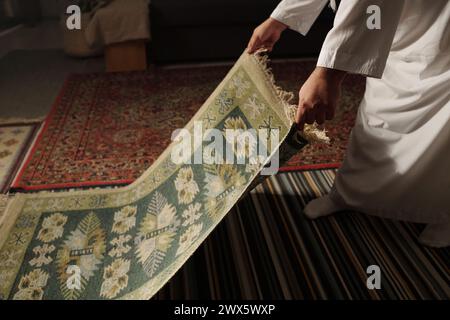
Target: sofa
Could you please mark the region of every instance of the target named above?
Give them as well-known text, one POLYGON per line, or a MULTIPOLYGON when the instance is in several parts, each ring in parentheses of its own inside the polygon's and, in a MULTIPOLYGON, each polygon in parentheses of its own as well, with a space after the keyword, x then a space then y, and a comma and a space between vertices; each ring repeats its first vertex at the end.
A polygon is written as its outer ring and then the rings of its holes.
MULTIPOLYGON (((280 0, 151 0, 150 7, 150 19, 152 39, 149 51, 149 58, 154 63, 166 63, 200 61, 215 61, 236 59, 245 48, 254 28, 267 18, 278 4, 280 0)), ((326 8, 322 13, 306 37, 290 30, 286 31, 273 52, 272 57, 308 57, 317 55, 327 33, 333 24, 334 14, 331 9, 326 8)))

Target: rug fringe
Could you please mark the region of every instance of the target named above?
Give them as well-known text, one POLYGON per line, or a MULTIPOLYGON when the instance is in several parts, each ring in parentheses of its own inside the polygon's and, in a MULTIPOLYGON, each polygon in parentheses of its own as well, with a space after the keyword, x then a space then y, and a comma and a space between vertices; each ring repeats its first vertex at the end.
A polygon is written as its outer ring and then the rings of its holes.
MULTIPOLYGON (((291 122, 292 126, 295 121, 295 117, 297 109, 297 105, 291 104, 291 103, 294 98, 294 94, 290 92, 284 90, 276 84, 275 78, 271 68, 269 66, 270 60, 267 54, 268 50, 266 49, 261 49, 256 52, 253 56, 255 57, 257 62, 263 70, 267 77, 267 81, 274 90, 275 93, 281 101, 284 107, 285 112, 287 117, 291 122)), ((318 125, 315 123, 311 125, 305 124, 303 132, 299 134, 304 138, 311 143, 330 143, 330 140, 325 131, 318 128, 318 125)))

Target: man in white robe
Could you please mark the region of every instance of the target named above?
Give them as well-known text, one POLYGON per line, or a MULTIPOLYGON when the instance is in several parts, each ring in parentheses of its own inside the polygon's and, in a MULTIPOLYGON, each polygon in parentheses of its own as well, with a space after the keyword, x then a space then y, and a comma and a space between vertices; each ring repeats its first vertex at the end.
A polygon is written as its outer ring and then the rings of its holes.
MULTIPOLYGON (((441 247, 450 246, 450 0, 342 0, 337 11, 334 26, 328 34, 321 50, 316 69, 300 90, 297 120, 300 127, 305 123, 322 122, 333 117, 339 97, 341 83, 346 73, 362 74, 368 77, 364 99, 359 108, 356 124, 352 131, 345 159, 329 195, 309 202, 304 212, 310 219, 349 209, 384 217, 428 224, 420 236, 420 241, 428 246, 441 247), (373 5, 380 9, 381 29, 369 29, 367 22, 375 11, 373 5)), ((283 0, 268 19, 255 30, 247 48, 250 53, 262 48, 271 50, 285 28, 289 28, 305 35, 328 2, 327 0, 283 0)))

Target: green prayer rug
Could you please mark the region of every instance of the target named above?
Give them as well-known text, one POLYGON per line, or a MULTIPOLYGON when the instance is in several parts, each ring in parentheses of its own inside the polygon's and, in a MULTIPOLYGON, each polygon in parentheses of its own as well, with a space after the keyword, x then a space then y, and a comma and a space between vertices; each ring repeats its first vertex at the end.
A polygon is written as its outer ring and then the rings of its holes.
MULTIPOLYGON (((174 148, 179 145, 173 142, 144 174, 130 186, 116 189, 30 194, 18 194, 7 204, 0 227, 0 299, 147 299, 152 297, 188 259, 236 203, 261 178, 260 173, 267 161, 237 164, 175 164, 171 156, 174 148)), ((221 83, 184 129, 192 133, 196 123, 201 122, 205 129, 217 129, 224 133, 228 129, 278 129, 280 139, 274 146, 270 139, 258 141, 274 153, 279 149, 281 161, 286 159, 306 142, 327 141, 326 134, 309 125, 300 136, 293 127, 293 117, 296 107, 289 104, 289 94, 276 87, 263 55, 249 55, 244 53, 221 83)), ((234 157, 247 157, 250 153, 237 154, 244 149, 234 149, 234 157)))

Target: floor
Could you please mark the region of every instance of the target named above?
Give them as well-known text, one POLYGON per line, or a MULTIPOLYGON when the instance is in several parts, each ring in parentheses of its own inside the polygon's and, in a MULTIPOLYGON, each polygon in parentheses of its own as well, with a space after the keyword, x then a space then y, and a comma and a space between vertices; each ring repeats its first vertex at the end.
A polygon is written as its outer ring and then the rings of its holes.
POLYGON ((62 35, 59 28, 59 21, 55 20, 49 20, 42 22, 35 27, 29 27, 21 26, 20 28, 16 28, 13 32, 3 32, 3 36, 0 39, 0 58, 4 57, 5 55, 14 50, 19 50, 23 49, 30 50, 55 49, 62 49, 62 35))
MULTIPOLYGON (((5 119, 42 119, 48 114, 67 76, 74 73, 84 73, 103 72, 105 68, 103 57, 78 59, 66 56, 62 49, 62 35, 58 20, 49 20, 42 22, 33 28, 21 26, 0 33, 0 122, 5 119)), ((215 62, 214 65, 231 65, 233 62, 215 62)), ((187 65, 166 66, 168 68, 180 68, 193 66, 187 65)), ((199 67, 212 65, 211 63, 195 64, 199 67)))
POLYGON ((11 118, 23 118, 28 119, 43 118, 49 111, 66 77, 71 73, 102 72, 104 68, 103 58, 76 59, 68 57, 62 52, 62 38, 58 20, 51 20, 42 22, 34 28, 24 27, 16 28, 10 32, 3 32, 0 36, 0 119, 11 118))

